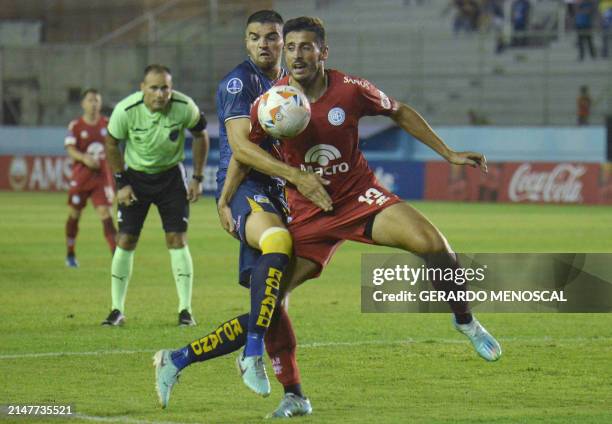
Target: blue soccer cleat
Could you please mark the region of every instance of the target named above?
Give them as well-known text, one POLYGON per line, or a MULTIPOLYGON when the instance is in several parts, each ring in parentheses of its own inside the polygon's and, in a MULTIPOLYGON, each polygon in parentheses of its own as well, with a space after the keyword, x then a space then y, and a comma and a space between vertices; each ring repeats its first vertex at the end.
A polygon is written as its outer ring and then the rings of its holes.
POLYGON ((312 407, 308 398, 303 398, 292 393, 286 393, 277 409, 265 417, 268 418, 291 418, 291 417, 308 415, 312 414, 312 407))
POLYGON ((169 402, 171 391, 173 387, 178 381, 180 375, 180 371, 174 364, 171 359, 171 350, 160 350, 153 356, 156 380, 156 389, 160 404, 162 408, 166 408, 169 402))
POLYGON ((79 266, 79 264, 75 256, 76 255, 68 255, 66 258, 65 262, 67 267, 72 268, 78 268, 79 266))
POLYGON ((236 363, 243 381, 246 386, 257 394, 266 397, 270 394, 271 389, 262 356, 252 356, 244 357, 242 354, 238 356, 236 363))
POLYGON ((456 329, 463 334, 468 337, 477 353, 484 359, 488 361, 496 361, 502 356, 502 350, 500 345, 497 341, 474 317, 470 323, 466 324, 459 324, 453 319, 454 324, 456 329))

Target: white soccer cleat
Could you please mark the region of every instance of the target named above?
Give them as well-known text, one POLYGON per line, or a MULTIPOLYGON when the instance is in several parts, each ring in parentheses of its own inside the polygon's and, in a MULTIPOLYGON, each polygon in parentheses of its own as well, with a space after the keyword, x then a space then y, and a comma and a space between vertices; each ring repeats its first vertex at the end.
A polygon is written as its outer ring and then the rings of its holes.
POLYGON ((496 361, 502 356, 502 350, 500 345, 494 337, 473 317, 472 321, 467 324, 459 324, 453 319, 454 324, 456 329, 469 338, 477 353, 484 359, 488 361, 496 361))
POLYGON ((268 418, 291 418, 291 417, 308 415, 312 414, 312 407, 308 398, 303 398, 292 393, 286 393, 277 409, 265 417, 268 418))
POLYGON ((156 389, 161 407, 166 408, 169 402, 171 391, 173 387, 178 381, 180 375, 180 371, 173 363, 170 356, 171 350, 160 350, 153 356, 153 364, 155 368, 156 384, 156 389))
POLYGON ((238 356, 236 363, 243 381, 246 386, 257 394, 266 397, 270 394, 271 389, 262 356, 255 356, 243 357, 242 354, 238 356))

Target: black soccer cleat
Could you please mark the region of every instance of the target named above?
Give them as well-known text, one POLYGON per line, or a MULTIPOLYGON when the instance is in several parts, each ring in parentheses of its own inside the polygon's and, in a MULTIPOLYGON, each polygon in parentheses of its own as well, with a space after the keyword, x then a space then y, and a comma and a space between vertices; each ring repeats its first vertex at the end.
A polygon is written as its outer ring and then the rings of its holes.
POLYGON ((187 309, 184 309, 179 313, 178 318, 178 326, 196 326, 197 324, 195 320, 187 309))
POLYGON ((101 323, 101 325, 106 326, 121 326, 123 325, 125 321, 125 317, 122 313, 122 312, 117 309, 113 309, 110 313, 106 319, 101 323))

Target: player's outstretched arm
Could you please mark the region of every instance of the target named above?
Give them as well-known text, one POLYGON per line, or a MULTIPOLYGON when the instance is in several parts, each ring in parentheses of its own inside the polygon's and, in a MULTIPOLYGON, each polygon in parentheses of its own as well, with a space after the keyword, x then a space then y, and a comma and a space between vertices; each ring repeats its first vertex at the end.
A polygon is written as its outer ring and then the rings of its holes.
POLYGON ((295 185, 299 192, 321 209, 328 211, 333 210, 331 199, 324 186, 330 183, 317 174, 305 172, 290 166, 276 159, 270 154, 248 139, 250 128, 250 120, 247 118, 238 118, 227 121, 226 126, 229 141, 233 154, 237 161, 256 169, 261 172, 273 176, 278 176, 295 185))
POLYGON ((198 131, 191 131, 193 137, 192 146, 193 176, 197 177, 199 178, 192 178, 189 184, 189 190, 187 196, 191 202, 196 202, 200 197, 202 190, 202 181, 199 177, 203 177, 204 170, 210 146, 209 136, 206 129, 198 131))
POLYGON ((479 167, 483 173, 487 172, 486 158, 483 154, 476 152, 457 152, 449 148, 444 142, 433 130, 425 120, 416 111, 406 104, 399 103, 398 109, 390 116, 396 124, 417 139, 434 150, 447 161, 453 164, 464 165, 469 165, 473 167, 479 167))
POLYGON ((119 146, 119 141, 108 134, 105 139, 105 148, 106 158, 111 170, 115 176, 115 180, 117 185, 117 199, 118 203, 128 206, 137 199, 124 173, 124 161, 119 146))

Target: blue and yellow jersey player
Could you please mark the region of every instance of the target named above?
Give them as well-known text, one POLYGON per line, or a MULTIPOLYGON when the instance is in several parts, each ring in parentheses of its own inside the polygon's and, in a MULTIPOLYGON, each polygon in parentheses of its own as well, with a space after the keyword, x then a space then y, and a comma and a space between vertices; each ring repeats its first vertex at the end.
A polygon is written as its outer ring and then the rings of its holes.
POLYGON ((228 73, 218 86, 217 107, 220 126, 220 164, 217 176, 217 202, 220 219, 224 228, 240 241, 239 271, 241 284, 250 287, 251 311, 224 322, 212 332, 180 349, 159 351, 155 356, 157 390, 162 408, 167 406, 172 388, 181 370, 192 363, 205 361, 234 351, 245 345, 244 351, 237 360, 244 384, 259 395, 266 396, 271 392, 263 361, 264 340, 278 380, 284 386, 285 396, 272 415, 289 416, 309 414, 312 410, 309 400, 302 395, 300 377, 295 357, 296 340, 285 308, 277 306, 282 275, 287 271, 292 252, 292 239, 285 225, 283 180, 296 186, 299 191, 324 210, 331 210, 331 201, 323 186, 326 182, 316 174, 308 173, 269 158, 268 152, 274 149, 275 140, 268 140, 262 146, 257 170, 247 168, 240 163, 244 144, 253 145, 248 139, 250 128, 250 109, 253 102, 286 74, 281 65, 283 19, 276 11, 261 10, 248 17, 245 34, 248 58, 228 73))

